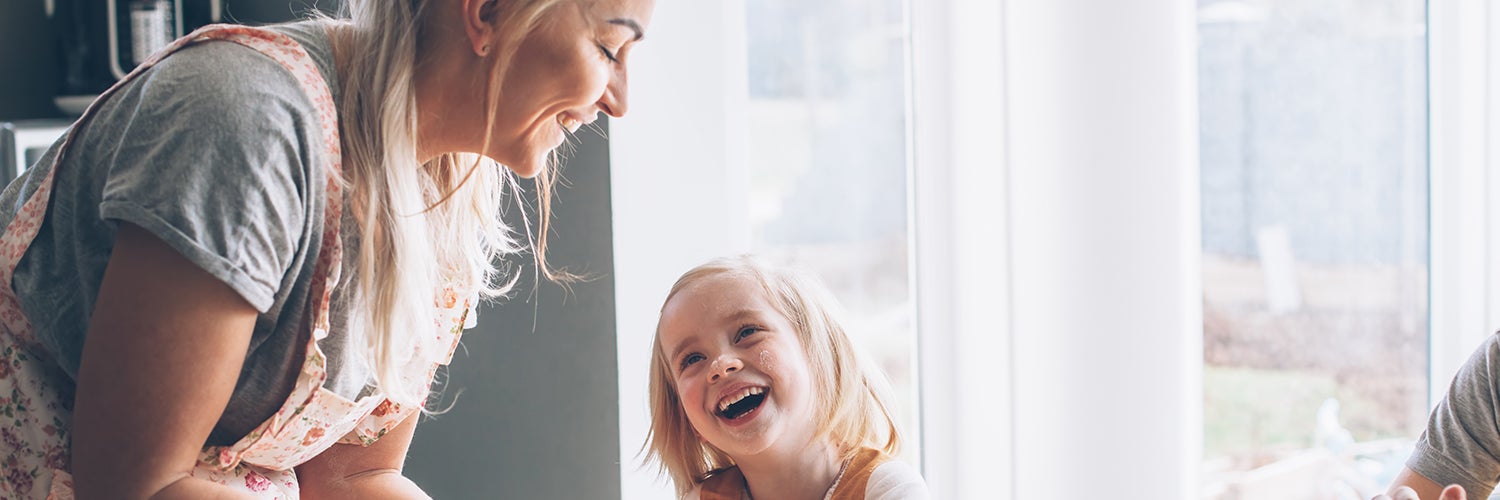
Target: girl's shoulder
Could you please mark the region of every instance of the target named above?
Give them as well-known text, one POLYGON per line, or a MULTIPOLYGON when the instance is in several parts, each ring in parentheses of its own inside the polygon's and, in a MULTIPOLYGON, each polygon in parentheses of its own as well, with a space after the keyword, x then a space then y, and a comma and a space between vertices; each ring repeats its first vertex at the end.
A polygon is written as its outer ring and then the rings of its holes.
POLYGON ((901 460, 892 458, 879 465, 872 473, 867 482, 865 499, 870 500, 925 500, 929 498, 925 481, 917 470, 909 464, 901 460))

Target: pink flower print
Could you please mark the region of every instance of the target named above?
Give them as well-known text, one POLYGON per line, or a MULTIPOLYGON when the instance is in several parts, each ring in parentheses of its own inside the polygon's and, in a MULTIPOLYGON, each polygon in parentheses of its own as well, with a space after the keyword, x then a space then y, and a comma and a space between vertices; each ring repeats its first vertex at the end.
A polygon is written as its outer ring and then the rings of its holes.
POLYGON ((228 466, 232 463, 235 463, 235 456, 228 447, 225 447, 220 450, 218 454, 218 461, 221 466, 228 466))
POLYGON ((383 416, 394 411, 399 411, 399 407, 397 406, 388 399, 386 399, 379 404, 372 412, 371 415, 377 417, 383 416))
POLYGON ((440 295, 439 306, 446 309, 451 309, 458 303, 458 296, 452 287, 445 287, 440 295))
POLYGON ((32 476, 29 472, 18 466, 12 465, 6 469, 6 478, 14 489, 13 491, 29 493, 33 487, 33 480, 32 476))
POLYGON ((304 446, 308 446, 313 444, 325 434, 325 430, 320 427, 315 427, 308 430, 304 437, 302 444, 304 446))
POLYGON ((66 470, 70 469, 70 457, 66 449, 60 448, 53 448, 48 451, 45 460, 45 467, 56 470, 66 470))
MULTIPOLYGON (((8 449, 13 450, 20 450, 23 448, 20 436, 15 434, 8 428, 0 428, 0 441, 3 441, 8 449)), ((11 456, 11 462, 15 462, 15 457, 11 456)))
POLYGON ((247 488, 254 492, 262 492, 267 490, 272 486, 272 482, 264 476, 254 471, 248 471, 245 477, 245 484, 247 488))

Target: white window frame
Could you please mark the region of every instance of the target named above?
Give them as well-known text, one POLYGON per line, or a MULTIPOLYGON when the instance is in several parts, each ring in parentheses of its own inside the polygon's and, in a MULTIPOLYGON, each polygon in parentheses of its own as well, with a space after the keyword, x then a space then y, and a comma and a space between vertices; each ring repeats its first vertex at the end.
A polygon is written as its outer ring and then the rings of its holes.
POLYGON ((977 0, 911 0, 911 73, 913 156, 912 188, 914 252, 922 427, 917 434, 922 447, 923 472, 933 498, 1011 497, 1014 491, 1012 350, 1011 345, 1007 186, 1005 163, 1003 6, 1000 2, 977 0))
POLYGON ((1121 4, 1086 1, 926 0, 912 3, 913 36, 915 263, 921 354, 923 472, 935 498, 1049 498, 1069 494, 1080 470, 1089 471, 1089 485, 1110 485, 1104 495, 1161 498, 1198 497, 1201 453, 1201 288, 1196 69, 1196 3, 1169 0, 1121 4), (1122 239, 1102 253, 1080 245, 1114 235, 1122 239), (1076 152, 1093 147, 1113 153, 1106 158, 1076 152), (1130 99, 1120 99, 1115 88, 1099 81, 1126 87, 1130 99), (1088 321, 1093 314, 1104 314, 1111 322, 1088 321))
POLYGON ((1500 326, 1500 172, 1495 172, 1494 147, 1500 144, 1500 131, 1495 125, 1500 117, 1494 90, 1500 65, 1500 37, 1494 33, 1500 22, 1500 8, 1491 8, 1486 0, 1445 0, 1428 2, 1430 125, 1429 133, 1430 175, 1430 380, 1429 403, 1434 405, 1444 396, 1454 374, 1479 344, 1500 326))
POLYGON ((1074 496, 1079 470, 1107 497, 1196 498, 1201 457, 1201 283, 1198 204, 1195 4, 1186 1, 1092 2, 1086 0, 1010 1, 952 0, 917 4, 915 33, 918 277, 923 362, 925 472, 936 498, 1015 498, 1074 496))

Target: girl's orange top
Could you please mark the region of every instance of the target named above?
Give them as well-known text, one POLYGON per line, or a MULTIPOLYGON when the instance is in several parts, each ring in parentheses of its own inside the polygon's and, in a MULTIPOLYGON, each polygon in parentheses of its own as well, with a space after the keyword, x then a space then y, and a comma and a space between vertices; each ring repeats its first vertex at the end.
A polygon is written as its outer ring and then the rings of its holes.
MULTIPOLYGON (((847 463, 825 500, 864 500, 868 481, 876 469, 891 459, 880 451, 872 448, 861 448, 847 463)), ((742 500, 750 498, 747 483, 743 475, 737 467, 730 467, 712 473, 701 485, 700 500, 742 500)))

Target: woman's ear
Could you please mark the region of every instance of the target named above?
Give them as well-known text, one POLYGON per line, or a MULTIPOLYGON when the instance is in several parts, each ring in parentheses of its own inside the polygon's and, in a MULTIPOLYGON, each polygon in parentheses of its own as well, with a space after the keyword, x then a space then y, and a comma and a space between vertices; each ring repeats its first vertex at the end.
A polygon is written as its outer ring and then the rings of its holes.
POLYGON ((499 8, 499 0, 461 0, 461 16, 467 39, 474 53, 481 57, 486 57, 492 49, 496 26, 496 19, 499 8))

